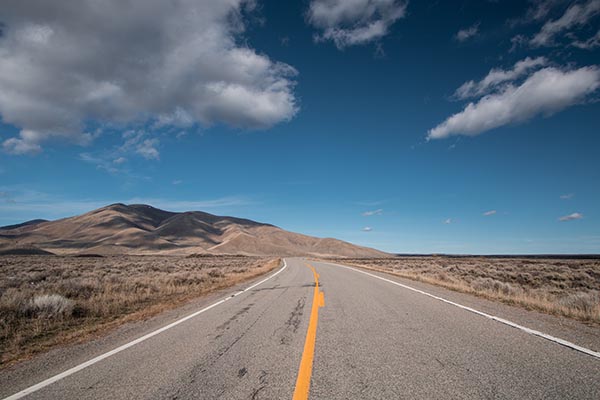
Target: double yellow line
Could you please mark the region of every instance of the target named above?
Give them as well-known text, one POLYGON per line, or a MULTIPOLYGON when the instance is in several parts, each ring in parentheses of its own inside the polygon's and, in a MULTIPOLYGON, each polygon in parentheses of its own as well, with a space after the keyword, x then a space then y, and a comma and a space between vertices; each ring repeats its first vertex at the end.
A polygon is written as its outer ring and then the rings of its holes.
POLYGON ((294 393, 293 400, 304 400, 308 399, 314 354, 317 328, 318 322, 318 310, 325 305, 323 292, 319 290, 319 276, 313 266, 306 264, 312 271, 315 279, 315 285, 311 313, 306 338, 305 344, 299 369, 294 393))

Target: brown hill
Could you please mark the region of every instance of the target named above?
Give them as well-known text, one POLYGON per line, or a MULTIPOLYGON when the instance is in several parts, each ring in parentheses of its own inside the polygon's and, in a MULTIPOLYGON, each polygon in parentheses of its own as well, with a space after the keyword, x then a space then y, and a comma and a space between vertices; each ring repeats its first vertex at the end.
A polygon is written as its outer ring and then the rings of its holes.
POLYGON ((381 257, 389 255, 374 249, 358 246, 335 239, 322 239, 286 231, 275 226, 244 219, 214 215, 197 211, 176 213, 162 210, 146 205, 113 204, 82 215, 54 221, 37 220, 33 222, 0 228, 0 252, 18 249, 37 249, 58 254, 203 254, 226 254, 304 256, 381 257))

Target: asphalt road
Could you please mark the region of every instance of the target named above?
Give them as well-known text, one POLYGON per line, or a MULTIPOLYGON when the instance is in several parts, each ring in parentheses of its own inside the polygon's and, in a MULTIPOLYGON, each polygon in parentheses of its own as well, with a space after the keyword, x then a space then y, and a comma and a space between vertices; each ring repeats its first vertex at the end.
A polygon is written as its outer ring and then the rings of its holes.
MULTIPOLYGON (((28 399, 291 399, 302 384, 310 384, 309 399, 515 399, 600 399, 600 359, 427 296, 353 270, 319 262, 310 262, 318 276, 300 259, 287 259, 287 267, 270 279, 213 307, 183 322, 27 395, 28 399), (312 350, 310 327, 316 332, 312 350), (319 307, 320 296, 324 296, 324 307, 319 307), (313 369, 302 371, 301 363, 313 369)), ((65 356, 63 362, 47 368, 17 367, 0 373, 0 399, 9 396, 55 375, 58 367, 67 370, 106 352, 99 346, 84 354, 65 356)), ((61 360, 59 351, 53 358, 61 360)))

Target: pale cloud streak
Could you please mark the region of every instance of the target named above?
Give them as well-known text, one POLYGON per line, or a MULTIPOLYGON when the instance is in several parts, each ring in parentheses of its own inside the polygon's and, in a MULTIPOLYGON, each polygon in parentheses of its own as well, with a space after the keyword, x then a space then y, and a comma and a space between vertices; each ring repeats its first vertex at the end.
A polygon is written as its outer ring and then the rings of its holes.
POLYGON ((463 100, 464 99, 482 96, 489 93, 502 84, 522 77, 531 71, 536 70, 548 64, 548 60, 544 57, 532 58, 528 57, 520 61, 516 62, 512 69, 506 70, 494 68, 480 81, 476 82, 472 80, 466 82, 457 89, 454 94, 454 98, 463 100))
POLYGON ((595 35, 590 38, 586 40, 576 40, 572 42, 573 46, 581 49, 590 50, 600 47, 600 29, 595 35))
POLYGON ((149 160, 159 160, 160 156, 159 152, 156 147, 160 144, 158 139, 154 138, 155 139, 144 139, 141 143, 137 145, 136 152, 146 159, 149 160))
POLYGON ((154 197, 108 198, 99 200, 95 199, 70 199, 26 188, 20 186, 0 187, 0 193, 5 193, 0 197, 11 201, 0 201, 0 215, 11 216, 11 219, 3 218, 11 223, 22 222, 29 219, 41 218, 48 219, 54 219, 81 214, 114 203, 137 204, 146 204, 170 211, 191 211, 228 212, 247 206, 259 204, 256 200, 246 196, 227 196, 209 199, 176 200, 165 198, 154 197))
POLYGON ((584 215, 578 212, 576 212, 571 214, 563 216, 559 218, 559 221, 564 222, 569 221, 582 219, 584 215))
POLYGON ((562 33, 567 32, 573 28, 580 27, 586 24, 593 18, 600 13, 600 0, 588 0, 588 2, 572 4, 559 19, 546 22, 538 33, 530 40, 530 44, 536 47, 554 45, 554 41, 555 37, 562 33))
POLYGON ((440 139, 455 135, 475 136, 483 132, 506 125, 524 122, 538 115, 549 116, 577 104, 585 102, 589 95, 596 91, 600 86, 600 69, 596 66, 589 66, 575 69, 547 67, 537 71, 530 76, 521 84, 508 83, 496 92, 485 96, 475 102, 471 102, 465 106, 463 110, 451 116, 428 132, 427 139, 440 139))
POLYGON ((479 30, 479 27, 480 23, 475 23, 475 24, 467 28, 462 29, 457 32, 454 39, 460 42, 464 42, 474 37, 478 34, 479 30))
POLYGON ((401 0, 311 0, 307 14, 308 22, 322 32, 314 37, 319 41, 332 40, 339 49, 350 46, 368 43, 379 39, 388 34, 391 26, 398 20, 405 17, 408 2, 401 0))
POLYGON ((491 216, 496 214, 498 212, 495 210, 490 210, 485 212, 481 215, 486 216, 491 216))
POLYGON ((368 217, 369 216, 382 215, 383 211, 383 209, 375 209, 377 210, 373 210, 367 211, 362 213, 362 216, 368 217))

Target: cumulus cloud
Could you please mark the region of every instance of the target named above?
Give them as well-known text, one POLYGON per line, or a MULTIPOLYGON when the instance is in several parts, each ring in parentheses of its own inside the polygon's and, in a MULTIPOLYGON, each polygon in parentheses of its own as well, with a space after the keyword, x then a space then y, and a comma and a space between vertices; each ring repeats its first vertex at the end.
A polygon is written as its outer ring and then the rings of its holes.
POLYGON ((498 212, 495 210, 490 210, 485 212, 484 211, 483 216, 489 216, 494 215, 498 212))
POLYGON ((588 0, 587 2, 574 4, 570 6, 560 18, 546 22, 541 29, 530 41, 531 45, 536 47, 553 45, 555 37, 563 32, 568 31, 574 28, 583 26, 600 12, 600 0, 588 0))
POLYGON ((480 23, 476 23, 470 27, 462 29, 457 32, 455 36, 455 39, 460 42, 463 42, 474 37, 478 34, 479 30, 479 27, 480 23))
POLYGON ((563 216, 559 218, 559 221, 566 222, 564 221, 569 221, 581 219, 583 218, 583 214, 576 212, 571 214, 563 216))
POLYGON ((383 209, 377 209, 375 210, 367 211, 362 213, 362 215, 366 217, 369 216, 380 215, 383 213, 383 209))
POLYGON ((502 84, 520 78, 533 70, 538 69, 548 64, 548 60, 544 57, 532 58, 528 57, 520 61, 516 62, 512 69, 506 70, 494 68, 480 81, 476 82, 472 80, 466 82, 457 89, 454 94, 454 98, 459 99, 464 99, 481 96, 488 93, 502 84))
POLYGON ((392 24, 406 15, 407 1, 401 0, 311 0, 307 16, 309 23, 323 32, 316 36, 316 40, 332 40, 339 49, 350 46, 368 43, 387 35, 392 24))
POLYGON ((365 232, 371 232, 373 229, 372 228, 367 226, 367 227, 362 228, 362 231, 365 232))
POLYGON ((474 136, 486 131, 509 124, 522 122, 539 115, 549 116, 568 107, 584 102, 588 96, 600 87, 600 69, 594 65, 573 70, 564 68, 547 67, 537 71, 528 77, 522 84, 518 85, 511 83, 504 85, 499 91, 485 96, 475 102, 471 102, 461 111, 451 116, 428 132, 427 139, 438 139, 456 135, 474 136))
POLYGON ((294 89, 296 70, 289 65, 272 60, 243 43, 244 17, 253 4, 253 0, 182 0, 175 2, 156 0, 104 1, 82 0, 74 2, 63 0, 44 2, 29 0, 5 0, 2 4, 0 47, 0 112, 3 122, 21 128, 20 135, 3 141, 5 151, 17 154, 36 153, 47 139, 58 138, 80 144, 89 143, 93 138, 88 128, 90 123, 123 125, 152 122, 162 125, 187 126, 191 124, 210 125, 220 123, 242 128, 261 129, 292 118, 298 110, 294 89))

